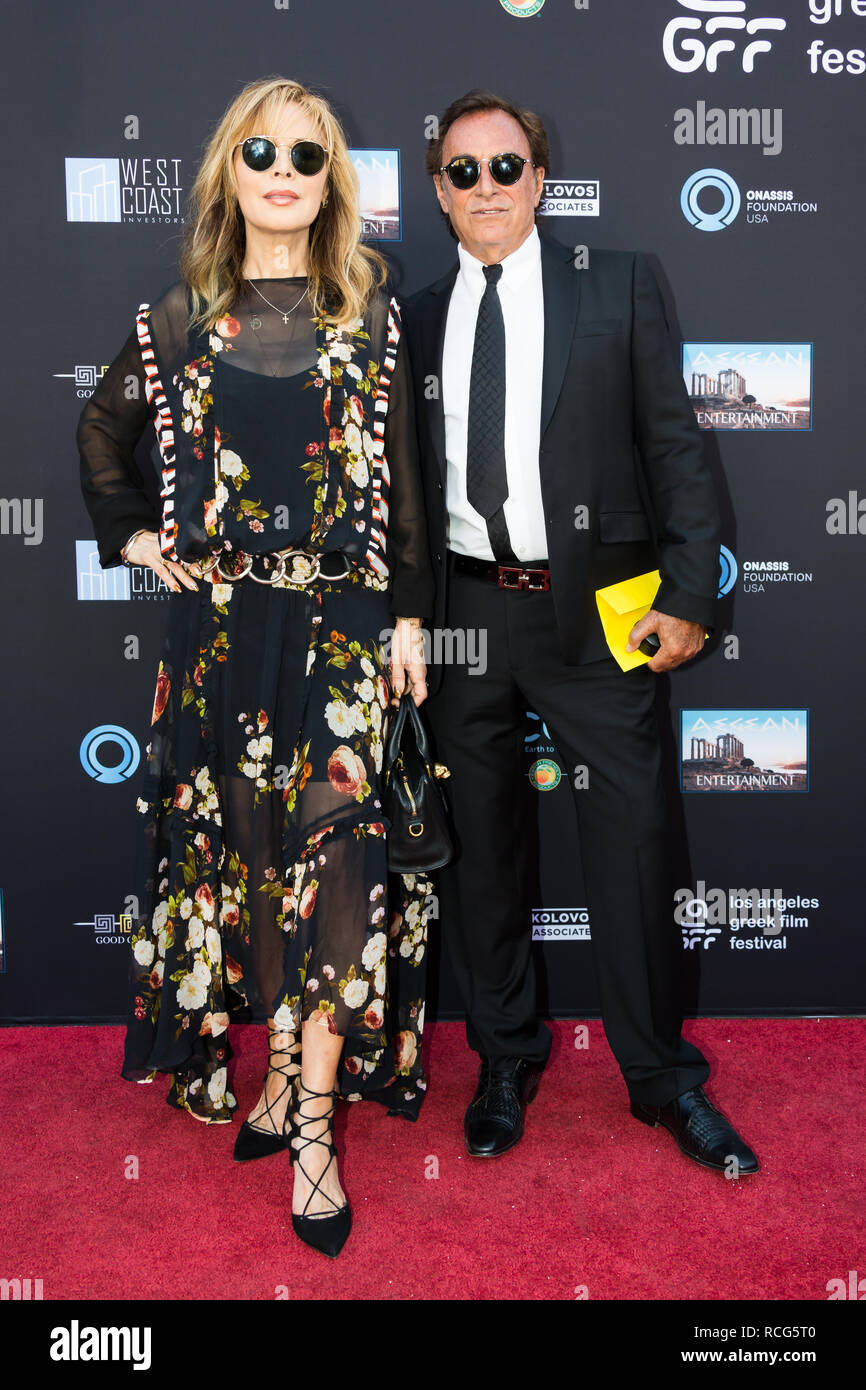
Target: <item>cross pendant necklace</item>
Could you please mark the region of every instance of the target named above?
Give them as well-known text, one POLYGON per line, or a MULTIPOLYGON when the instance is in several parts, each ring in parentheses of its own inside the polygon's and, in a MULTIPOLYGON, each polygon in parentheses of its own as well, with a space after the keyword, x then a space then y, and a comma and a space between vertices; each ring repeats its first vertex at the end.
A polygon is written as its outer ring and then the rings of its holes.
MULTIPOLYGON (((308 294, 309 286, 305 287, 304 292, 292 307, 287 311, 282 310, 277 306, 273 305, 263 294, 253 282, 252 280, 247 280, 250 285, 269 307, 282 316, 284 324, 288 324, 290 316, 308 294)), ((261 326, 260 320, 258 324, 253 326, 261 326)))

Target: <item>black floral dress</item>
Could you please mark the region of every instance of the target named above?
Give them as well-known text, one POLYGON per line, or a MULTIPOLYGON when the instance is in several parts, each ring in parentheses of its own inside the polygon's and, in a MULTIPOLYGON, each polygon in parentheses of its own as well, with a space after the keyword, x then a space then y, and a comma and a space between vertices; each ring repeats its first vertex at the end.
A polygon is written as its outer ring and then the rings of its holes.
POLYGON ((159 530, 164 555, 205 564, 220 559, 197 590, 172 594, 154 699, 150 744, 138 804, 142 898, 132 929, 132 990, 122 1075, 139 1082, 170 1071, 169 1103, 211 1123, 230 1120, 237 1103, 226 1083, 231 1020, 273 1017, 279 1030, 294 1032, 308 1019, 345 1038, 337 1088, 348 1099, 374 1098, 415 1119, 426 1087, 421 1061, 427 932, 433 886, 425 875, 388 876, 380 778, 391 696, 386 647, 395 614, 426 617, 431 595, 409 384, 397 304, 381 295, 352 330, 337 332, 300 302, 305 280, 252 281, 243 301, 208 334, 186 338, 187 294, 182 282, 138 314, 135 330, 82 413, 79 434, 83 489, 104 564, 117 563, 119 547, 140 525, 159 530), (152 419, 162 458, 162 492, 157 516, 135 469, 131 451, 152 419), (291 548, 301 551, 275 570, 270 554, 291 548))

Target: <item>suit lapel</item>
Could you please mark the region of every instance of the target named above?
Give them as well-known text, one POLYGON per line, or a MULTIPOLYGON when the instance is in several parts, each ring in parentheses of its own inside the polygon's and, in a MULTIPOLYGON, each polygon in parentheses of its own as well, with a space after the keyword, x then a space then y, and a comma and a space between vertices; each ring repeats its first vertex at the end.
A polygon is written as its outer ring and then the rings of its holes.
POLYGON ((582 274, 574 269, 571 250, 540 237, 544 312, 544 357, 542 387, 540 437, 543 438, 552 416, 561 391, 578 313, 582 274))
POLYGON ((446 476, 446 460, 444 410, 442 394, 443 351, 448 309, 451 294, 458 272, 456 263, 446 275, 430 287, 428 300, 422 322, 423 344, 423 360, 437 380, 437 390, 435 398, 429 401, 428 419, 434 450, 438 463, 443 484, 446 476))

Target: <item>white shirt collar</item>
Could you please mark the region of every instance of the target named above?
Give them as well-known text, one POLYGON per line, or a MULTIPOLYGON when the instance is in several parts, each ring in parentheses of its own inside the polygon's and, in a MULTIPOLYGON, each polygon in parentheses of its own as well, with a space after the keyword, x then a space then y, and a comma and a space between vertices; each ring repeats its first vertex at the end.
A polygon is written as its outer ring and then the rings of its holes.
MULTIPOLYGON (((501 263, 503 271, 499 286, 503 285, 510 289, 517 289, 540 266, 541 250, 537 227, 533 225, 532 231, 518 248, 503 259, 501 263)), ((466 250, 462 244, 458 244, 458 254, 461 273, 470 287, 477 293, 482 293, 486 283, 483 273, 483 263, 466 250)))

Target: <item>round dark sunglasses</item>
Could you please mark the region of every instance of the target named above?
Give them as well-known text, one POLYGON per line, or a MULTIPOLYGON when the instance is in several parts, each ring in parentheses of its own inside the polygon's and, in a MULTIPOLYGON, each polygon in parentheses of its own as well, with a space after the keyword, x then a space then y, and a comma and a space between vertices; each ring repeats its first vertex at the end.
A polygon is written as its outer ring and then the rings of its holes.
POLYGON ((276 160, 279 148, 289 148, 292 165, 299 174, 310 177, 318 174, 324 166, 326 159, 326 153, 323 147, 316 142, 308 140, 298 141, 289 146, 279 146, 268 137, 260 136, 252 136, 239 143, 245 165, 254 170, 260 172, 270 168, 276 160))
POLYGON ((486 163, 491 176, 496 183, 505 186, 515 185, 520 179, 525 164, 530 163, 532 168, 538 167, 534 162, 511 152, 494 155, 488 159, 478 159, 470 155, 457 156, 440 168, 439 173, 447 173, 453 186, 462 191, 468 190, 478 182, 481 174, 481 166, 486 163))

